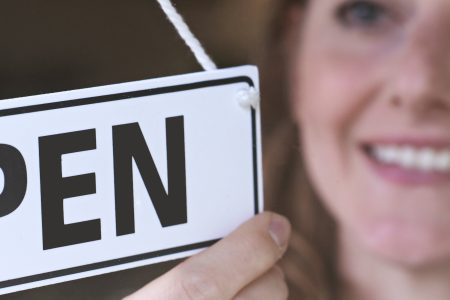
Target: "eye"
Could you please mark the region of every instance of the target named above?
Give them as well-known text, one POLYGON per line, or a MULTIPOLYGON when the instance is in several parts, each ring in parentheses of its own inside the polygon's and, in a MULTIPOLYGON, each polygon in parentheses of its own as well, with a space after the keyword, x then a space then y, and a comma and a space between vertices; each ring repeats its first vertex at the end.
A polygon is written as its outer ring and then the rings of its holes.
POLYGON ((352 1, 344 4, 340 7, 337 10, 336 16, 341 23, 347 26, 352 27, 356 27, 369 28, 378 25, 384 21, 387 17, 387 12, 385 8, 381 5, 377 3, 370 1, 359 0, 357 1, 352 1))

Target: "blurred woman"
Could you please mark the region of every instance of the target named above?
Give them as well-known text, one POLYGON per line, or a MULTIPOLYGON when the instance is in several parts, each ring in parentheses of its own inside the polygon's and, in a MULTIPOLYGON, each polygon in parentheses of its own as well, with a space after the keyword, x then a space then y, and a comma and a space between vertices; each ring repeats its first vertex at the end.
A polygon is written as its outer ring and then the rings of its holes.
MULTIPOLYGON (((270 207, 288 216, 293 226, 290 247, 282 263, 290 287, 291 299, 352 299, 377 300, 450 299, 450 125, 450 3, 446 0, 286 0, 281 8, 267 55, 268 61, 263 70, 263 98, 266 102, 266 188, 270 207)), ((286 250, 291 229, 286 219, 274 213, 264 213, 247 222, 229 236, 209 249, 191 258, 133 295, 129 299, 284 299, 288 298, 284 275, 276 265, 286 250)))

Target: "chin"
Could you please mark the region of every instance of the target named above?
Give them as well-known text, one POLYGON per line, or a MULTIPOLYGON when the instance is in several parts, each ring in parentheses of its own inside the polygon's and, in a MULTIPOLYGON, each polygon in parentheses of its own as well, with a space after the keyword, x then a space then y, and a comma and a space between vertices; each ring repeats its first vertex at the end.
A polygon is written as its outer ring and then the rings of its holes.
POLYGON ((417 269, 423 269, 450 263, 450 231, 448 227, 440 229, 438 225, 426 225, 419 222, 411 224, 412 223, 397 221, 384 221, 374 225, 365 233, 363 238, 364 242, 371 252, 384 260, 406 268, 417 269))

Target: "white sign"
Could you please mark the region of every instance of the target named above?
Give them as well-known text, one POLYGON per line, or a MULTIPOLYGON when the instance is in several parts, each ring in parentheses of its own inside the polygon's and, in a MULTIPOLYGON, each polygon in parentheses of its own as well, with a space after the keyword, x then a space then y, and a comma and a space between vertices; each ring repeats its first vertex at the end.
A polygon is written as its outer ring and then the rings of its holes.
POLYGON ((260 125, 258 109, 244 108, 237 103, 236 94, 243 89, 258 85, 257 68, 250 66, 155 79, 51 94, 5 100, 0 101, 0 219, 0 294, 121 270, 187 256, 209 246, 262 209, 262 191, 260 125))

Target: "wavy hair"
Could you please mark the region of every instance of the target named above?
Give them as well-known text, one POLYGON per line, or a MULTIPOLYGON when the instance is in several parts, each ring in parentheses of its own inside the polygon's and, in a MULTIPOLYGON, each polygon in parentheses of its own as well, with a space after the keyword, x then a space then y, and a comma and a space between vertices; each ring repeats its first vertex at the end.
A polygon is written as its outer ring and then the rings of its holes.
POLYGON ((307 3, 303 0, 284 0, 279 4, 278 11, 274 18, 267 40, 267 44, 261 65, 261 74, 263 101, 262 105, 264 142, 265 194, 268 209, 276 211, 287 216, 293 225, 293 233, 290 246, 281 264, 285 272, 290 289, 290 299, 301 300, 334 300, 337 290, 337 278, 335 268, 336 238, 334 221, 323 206, 312 185, 305 168, 300 140, 301 130, 295 123, 290 112, 289 103, 289 95, 290 85, 288 76, 290 63, 289 52, 286 48, 294 46, 287 42, 291 25, 289 21, 289 12, 293 5, 300 5, 303 13, 307 13, 307 3))

